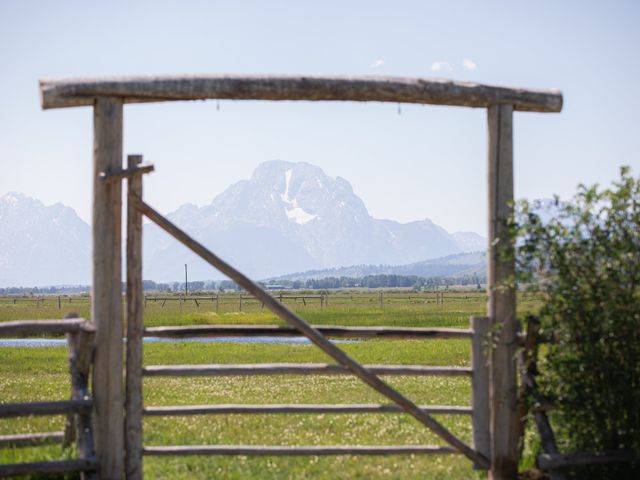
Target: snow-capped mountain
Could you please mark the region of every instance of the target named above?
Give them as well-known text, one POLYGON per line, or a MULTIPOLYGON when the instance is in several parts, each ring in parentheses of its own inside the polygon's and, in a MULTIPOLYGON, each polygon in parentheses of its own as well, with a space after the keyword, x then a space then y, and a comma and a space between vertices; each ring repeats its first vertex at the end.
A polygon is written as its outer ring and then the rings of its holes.
MULTIPOLYGON (((479 235, 468 233, 451 235, 428 219, 403 224, 395 221, 374 219, 346 179, 326 175, 320 168, 309 164, 278 161, 261 163, 250 179, 238 182, 216 197, 209 206, 185 205, 169 215, 170 219, 231 263, 255 278, 271 277, 290 272, 358 264, 405 264, 478 249, 478 242, 484 241, 479 235)), ((215 278, 213 270, 153 226, 147 226, 145 233, 145 278, 164 280, 179 278, 183 263, 188 263, 193 278, 215 278)))
POLYGON ((47 207, 40 201, 22 194, 11 192, 0 197, 0 286, 26 286, 89 283, 91 274, 90 263, 91 234, 89 225, 80 218, 73 209, 58 203, 47 207))
MULTIPOLYGON (((253 278, 259 279, 315 269, 323 269, 354 265, 403 265, 486 248, 486 240, 474 233, 449 233, 428 219, 406 223, 373 218, 345 178, 327 176, 320 168, 306 163, 270 161, 259 165, 250 179, 237 182, 215 197, 211 204, 201 207, 187 203, 168 215, 170 219, 222 258, 253 278)), ((90 227, 70 208, 60 204, 45 206, 39 201, 21 194, 11 193, 0 197, 0 286, 34 286, 86 283, 90 282, 90 227)), ((173 281, 182 278, 185 263, 189 264, 189 278, 195 280, 225 278, 154 225, 144 224, 144 278, 160 281, 173 281)))

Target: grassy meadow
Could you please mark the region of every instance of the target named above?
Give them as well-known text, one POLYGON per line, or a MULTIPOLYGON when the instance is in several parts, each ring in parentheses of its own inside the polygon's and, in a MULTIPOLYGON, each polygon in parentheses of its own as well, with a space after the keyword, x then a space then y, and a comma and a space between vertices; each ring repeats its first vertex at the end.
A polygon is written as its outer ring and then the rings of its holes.
MULTIPOLYGON (((282 445, 327 445, 444 444, 436 436, 406 414, 221 415, 145 418, 144 445, 215 444, 282 445)), ((451 478, 456 479, 483 478, 483 474, 473 470, 469 461, 458 455, 399 455, 386 457, 356 456, 317 457, 145 457, 146 478, 279 478, 451 478)), ((383 398, 351 376, 278 376, 199 378, 146 378, 144 382, 144 402, 147 406, 231 403, 389 403, 383 398)), ((329 295, 329 305, 322 308, 318 299, 284 301, 311 323, 322 325, 375 325, 468 328, 470 315, 485 312, 485 293, 447 292, 443 304, 436 304, 434 293, 384 292, 382 306, 378 293, 342 292, 329 295)), ((0 402, 68 399, 70 389, 65 347, 31 348, 0 347, 0 402)), ((170 344, 145 344, 145 364, 308 362, 331 362, 318 348, 308 345, 179 342, 170 344)), ((238 294, 221 296, 217 309, 214 301, 178 303, 148 300, 145 312, 145 326, 204 324, 277 324, 282 322, 256 302, 244 301, 241 313, 238 294)), ((340 345, 352 356, 364 363, 412 364, 469 366, 470 346, 467 340, 370 340, 340 345)), ((386 380, 419 404, 444 405, 470 405, 470 384, 467 378, 390 376, 386 380)), ((18 301, 14 304, 12 298, 0 298, 0 321, 33 318, 59 318, 70 312, 89 318, 88 298, 62 299, 59 307, 56 296, 42 302, 18 301)), ((0 434, 63 430, 64 419, 59 416, 0 420, 0 434)), ((0 450, 0 463, 74 457, 75 451, 57 446, 0 450)), ((439 420, 467 442, 471 439, 470 417, 466 416, 440 415, 439 420)), ((519 305, 521 313, 535 306, 535 301, 523 298, 519 305)))

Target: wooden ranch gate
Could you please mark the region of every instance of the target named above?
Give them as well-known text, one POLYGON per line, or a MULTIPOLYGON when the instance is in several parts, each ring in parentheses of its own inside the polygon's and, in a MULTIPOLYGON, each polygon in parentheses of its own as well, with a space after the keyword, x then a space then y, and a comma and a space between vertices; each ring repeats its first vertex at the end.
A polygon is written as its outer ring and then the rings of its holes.
POLYGON ((142 478, 142 455, 227 454, 285 455, 419 453, 463 453, 479 468, 489 469, 491 479, 514 479, 517 475, 516 343, 517 337, 515 290, 503 285, 514 274, 514 264, 498 254, 499 249, 512 249, 506 235, 506 221, 512 211, 513 189, 513 111, 560 112, 563 100, 560 92, 519 89, 423 78, 256 76, 209 75, 51 80, 40 81, 43 109, 94 106, 93 177, 93 241, 92 320, 96 327, 93 378, 95 449, 100 479, 142 478), (142 164, 140 156, 129 156, 127 168, 123 167, 123 105, 129 103, 195 100, 205 99, 392 102, 460 106, 488 109, 488 193, 489 211, 488 292, 487 319, 473 319, 472 330, 455 332, 432 329, 314 328, 240 272, 230 266, 146 204, 142 197, 142 175, 154 167, 142 164), (142 369, 142 339, 144 335, 186 336, 223 334, 250 335, 267 333, 264 327, 206 327, 143 329, 142 314, 144 300, 141 271, 141 235, 143 214, 245 289, 286 322, 290 327, 266 327, 268 334, 304 335, 336 361, 337 365, 244 365, 158 366, 142 369), (447 442, 449 447, 412 446, 364 447, 248 447, 244 446, 146 447, 142 445, 142 415, 214 413, 280 413, 307 411, 355 412, 400 411, 408 413, 447 442), (452 412, 454 407, 421 408, 380 379, 379 374, 472 374, 466 369, 424 367, 362 366, 328 340, 327 335, 358 337, 380 335, 407 337, 446 336, 474 336, 473 415, 474 447, 465 444, 432 417, 432 413, 452 412), (198 375, 251 373, 352 373, 391 401, 393 405, 320 405, 159 407, 142 409, 142 375, 198 375), (120 294, 122 269, 121 255, 122 181, 128 179, 127 211, 127 310, 126 395, 123 380, 123 314, 120 294), (492 327, 498 332, 489 356, 489 369, 483 369, 481 338, 492 327))

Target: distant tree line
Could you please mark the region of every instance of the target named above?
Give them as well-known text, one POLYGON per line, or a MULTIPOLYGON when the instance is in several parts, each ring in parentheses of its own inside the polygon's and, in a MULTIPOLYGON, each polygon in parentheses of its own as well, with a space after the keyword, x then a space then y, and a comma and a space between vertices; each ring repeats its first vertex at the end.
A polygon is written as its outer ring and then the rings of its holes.
POLYGON ((12 287, 0 288, 0 295, 64 295, 73 294, 75 295, 89 293, 90 289, 89 285, 80 285, 76 286, 61 286, 39 287, 12 287))
POLYGON ((481 284, 486 282, 486 277, 475 275, 463 276, 458 278, 446 277, 431 277, 427 278, 411 275, 391 275, 382 274, 378 275, 368 275, 360 278, 354 277, 328 277, 320 279, 294 280, 295 281, 287 280, 279 281, 277 285, 283 288, 298 289, 318 289, 363 288, 410 288, 419 289, 440 287, 442 286, 449 287, 455 285, 475 285, 479 287, 481 284))
MULTIPOLYGON (((363 277, 328 277, 320 279, 294 280, 286 280, 267 282, 258 282, 263 288, 272 289, 298 289, 321 290, 347 288, 403 288, 426 289, 441 287, 450 287, 456 285, 476 285, 479 289, 481 284, 486 283, 486 276, 468 275, 455 278, 442 276, 425 278, 413 275, 393 275, 381 274, 379 275, 367 275, 363 277)), ((45 295, 86 294, 90 292, 90 287, 85 285, 78 286, 26 287, 14 287, 0 288, 0 295, 45 295)), ((205 292, 237 291, 242 290, 235 282, 228 280, 220 281, 189 281, 188 286, 188 293, 205 292)), ((185 291, 185 282, 156 282, 152 280, 143 280, 143 287, 144 291, 171 293, 180 293, 185 291)), ((122 283, 123 293, 126 288, 126 284, 122 283)))

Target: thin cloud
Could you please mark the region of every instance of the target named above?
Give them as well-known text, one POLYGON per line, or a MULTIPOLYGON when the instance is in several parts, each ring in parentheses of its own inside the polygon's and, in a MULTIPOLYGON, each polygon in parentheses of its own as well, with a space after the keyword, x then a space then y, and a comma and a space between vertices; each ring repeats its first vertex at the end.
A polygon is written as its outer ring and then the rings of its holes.
POLYGON ((375 59, 370 65, 371 68, 379 68, 383 66, 385 62, 384 63, 384 59, 375 59))
POLYGON ((471 71, 475 71, 477 69, 477 65, 473 60, 467 58, 462 60, 462 65, 465 70, 471 71))
POLYGON ((431 71, 437 72, 444 71, 452 71, 453 67, 448 62, 442 61, 437 61, 439 62, 434 62, 431 66, 431 71))

